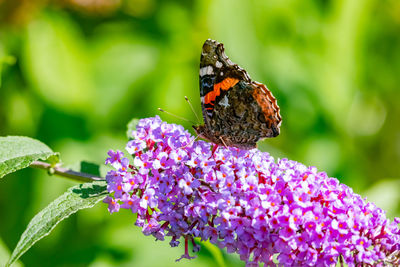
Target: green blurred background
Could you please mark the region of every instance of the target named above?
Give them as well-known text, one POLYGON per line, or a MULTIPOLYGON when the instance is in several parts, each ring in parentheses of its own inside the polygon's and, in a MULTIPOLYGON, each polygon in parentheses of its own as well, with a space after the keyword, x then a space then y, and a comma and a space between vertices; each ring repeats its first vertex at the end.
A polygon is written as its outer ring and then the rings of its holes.
MULTIPOLYGON (((400 215, 400 14, 400 2, 396 0, 311 1, 289 0, 199 0, 195 1, 173 0, 66 0, 60 1, 0 0, 0 135, 26 135, 39 139, 61 154, 63 162, 68 165, 85 160, 103 165, 107 149, 124 149, 126 124, 133 117, 141 118, 156 115, 158 106, 192 120, 197 120, 184 99, 185 94, 191 99, 197 113, 201 115, 198 82, 199 60, 202 43, 209 37, 224 43, 228 57, 250 72, 252 78, 266 84, 277 98, 283 120, 280 136, 260 143, 259 148, 278 158, 284 157, 315 166, 340 180, 387 211, 390 218, 400 215)), ((183 247, 169 248, 168 242, 155 242, 153 237, 144 237, 134 225, 135 217, 128 211, 110 215, 103 203, 93 209, 80 212, 60 224, 49 237, 42 240, 21 258, 21 262, 28 266, 219 266, 217 250, 204 246, 196 260, 174 263, 183 252, 183 247)), ((5 261, 6 250, 12 250, 30 219, 50 202, 75 183, 58 177, 49 177, 44 171, 25 169, 0 180, 0 263, 5 261)), ((226 265, 244 266, 237 258, 222 252, 226 265)), ((192 125, 161 113, 162 118, 170 122, 180 123, 190 130, 192 125)))

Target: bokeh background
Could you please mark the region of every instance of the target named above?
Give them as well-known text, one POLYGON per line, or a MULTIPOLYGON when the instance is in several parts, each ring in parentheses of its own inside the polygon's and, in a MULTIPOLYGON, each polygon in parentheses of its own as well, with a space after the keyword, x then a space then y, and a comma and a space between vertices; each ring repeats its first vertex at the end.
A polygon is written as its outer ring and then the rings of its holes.
MULTIPOLYGON (((283 120, 280 137, 260 142, 259 148, 278 158, 284 157, 318 167, 386 210, 390 219, 400 214, 400 2, 396 0, 317 0, 313 1, 287 0, 199 0, 193 1, 167 0, 0 0, 0 135, 25 135, 39 139, 60 153, 65 165, 73 165, 82 160, 103 164, 108 149, 124 149, 126 123, 133 117, 140 118, 156 115, 158 107, 197 121, 184 99, 185 94, 191 99, 197 113, 201 115, 198 82, 199 60, 202 43, 209 37, 224 43, 227 55, 249 72, 252 78, 266 84, 277 98, 283 120)), ((174 263, 183 252, 183 247, 169 248, 168 242, 155 242, 153 237, 144 237, 134 225, 135 217, 127 211, 109 215, 104 203, 92 209, 81 211, 59 225, 50 236, 40 241, 20 259, 23 265, 34 266, 220 266, 220 252, 211 246, 204 245, 196 260, 174 263)), ((25 169, 0 180, 0 262, 4 262, 8 249, 12 251, 30 219, 50 202, 75 183, 58 177, 48 176, 44 171, 25 169)), ((244 266, 237 257, 221 252, 226 266, 244 266)), ((163 119, 191 128, 191 124, 161 113, 163 119)))

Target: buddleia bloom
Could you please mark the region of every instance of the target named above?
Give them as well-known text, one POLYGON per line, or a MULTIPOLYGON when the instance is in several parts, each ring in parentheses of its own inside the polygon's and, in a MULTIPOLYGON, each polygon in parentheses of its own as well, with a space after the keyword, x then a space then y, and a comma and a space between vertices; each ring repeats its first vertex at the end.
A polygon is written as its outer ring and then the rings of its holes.
POLYGON ((194 238, 208 240, 231 253, 237 253, 248 266, 263 263, 269 266, 334 266, 341 261, 349 266, 399 264, 400 238, 399 217, 390 222, 383 210, 354 193, 352 189, 313 167, 308 167, 298 162, 285 159, 276 160, 266 152, 220 147, 216 149, 212 143, 197 141, 181 126, 163 122, 159 117, 141 119, 133 133, 134 138, 126 144, 127 155, 119 151, 110 151, 106 163, 114 167, 106 176, 110 195, 105 200, 111 213, 127 208, 137 215, 136 225, 142 228, 144 234, 163 241, 168 235, 172 247, 178 246, 181 241, 185 241, 185 254, 180 258, 191 258, 188 252, 188 243, 192 242, 194 251, 199 250, 199 245, 194 242, 194 238))

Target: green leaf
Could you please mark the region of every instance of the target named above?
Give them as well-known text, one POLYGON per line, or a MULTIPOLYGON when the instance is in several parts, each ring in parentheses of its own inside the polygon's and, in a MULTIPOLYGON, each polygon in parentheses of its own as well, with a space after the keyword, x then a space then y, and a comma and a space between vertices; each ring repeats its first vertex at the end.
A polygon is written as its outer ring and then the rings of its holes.
POLYGON ((136 131, 136 126, 138 125, 139 121, 140 120, 135 118, 131 120, 127 125, 127 136, 129 140, 134 139, 133 135, 132 134, 135 129, 136 131))
POLYGON ((95 182, 82 184, 68 189, 68 191, 62 195, 37 214, 33 218, 28 225, 25 231, 22 235, 7 264, 9 266, 18 259, 31 247, 38 241, 49 234, 54 229, 57 224, 66 218, 75 213, 79 210, 93 207, 96 204, 101 201, 107 196, 106 185, 105 180, 100 182, 95 182))
POLYGON ((8 136, 6 137, 0 137, 0 178, 8 174, 27 167, 33 162, 40 159, 45 160, 49 159, 53 163, 58 161, 58 153, 52 151, 48 146, 37 140, 28 137, 18 136, 8 136))

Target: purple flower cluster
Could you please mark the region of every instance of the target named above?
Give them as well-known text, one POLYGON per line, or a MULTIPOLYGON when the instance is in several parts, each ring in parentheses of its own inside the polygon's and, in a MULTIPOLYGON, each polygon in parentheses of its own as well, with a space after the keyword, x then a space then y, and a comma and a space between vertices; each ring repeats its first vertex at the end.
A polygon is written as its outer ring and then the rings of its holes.
POLYGON ((269 154, 255 149, 248 151, 235 148, 216 147, 211 143, 196 141, 182 126, 164 123, 157 117, 140 120, 133 134, 134 139, 128 142, 126 149, 133 158, 132 163, 119 151, 110 151, 106 163, 115 167, 107 175, 108 191, 112 194, 104 200, 109 206, 109 212, 117 212, 120 208, 129 209, 138 214, 136 225, 141 227, 145 235, 152 235, 162 241, 166 235, 171 236, 170 246, 177 246, 181 237, 185 239, 185 253, 181 258, 190 258, 188 251, 188 242, 192 242, 194 251, 198 251, 199 247, 194 241, 194 237, 208 240, 231 253, 238 253, 241 259, 249 265, 264 263, 268 266, 282 265, 287 266, 335 266, 337 262, 345 263, 349 266, 372 265, 384 266, 388 262, 399 263, 400 240, 399 217, 391 223, 386 217, 384 211, 362 198, 336 179, 303 164, 285 159, 274 160, 269 154))

